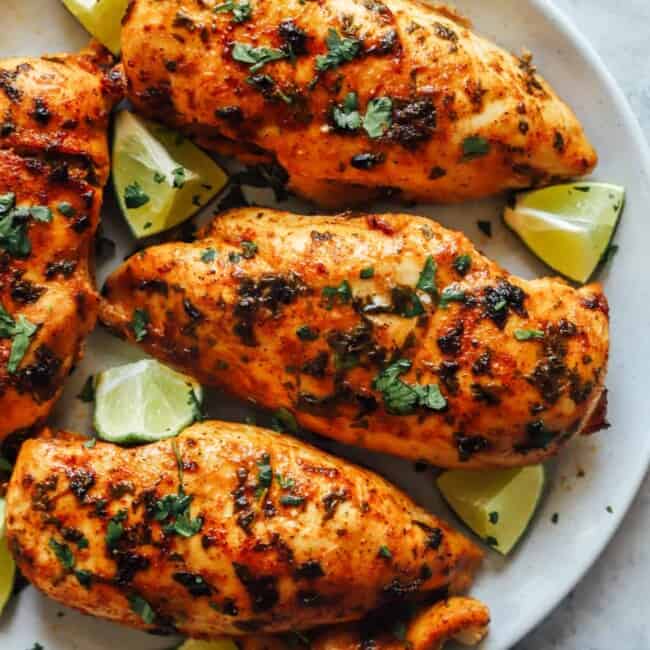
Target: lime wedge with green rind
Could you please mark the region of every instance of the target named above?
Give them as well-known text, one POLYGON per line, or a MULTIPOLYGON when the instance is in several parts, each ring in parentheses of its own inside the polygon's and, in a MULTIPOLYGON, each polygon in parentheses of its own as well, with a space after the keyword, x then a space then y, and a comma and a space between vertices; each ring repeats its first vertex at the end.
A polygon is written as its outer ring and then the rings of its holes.
POLYGON ((96 378, 95 397, 94 426, 100 439, 120 444, 138 444, 152 442, 174 436, 201 417, 200 408, 202 397, 202 387, 191 378, 153 360, 143 360, 134 363, 109 369, 98 374, 96 378))
POLYGON ((220 639, 209 641, 194 639, 187 639, 182 645, 177 648, 177 650, 237 650, 237 645, 230 639, 223 638, 225 639, 220 639))
POLYGON ((532 252, 554 270, 579 283, 587 283, 609 247, 625 202, 625 191, 623 187, 607 183, 589 182, 578 183, 558 185, 517 195, 513 207, 507 207, 504 213, 504 221, 523 241, 532 252))
POLYGON ((442 473, 436 481, 445 500, 464 523, 495 550, 504 555, 508 554, 518 542, 531 522, 542 496, 545 483, 545 468, 541 465, 522 468, 480 471, 452 470, 442 473))
POLYGON ((13 591, 16 568, 14 560, 9 550, 6 536, 5 521, 5 500, 0 498, 0 613, 1 615, 13 591))
POLYGON ((147 121, 128 111, 121 111, 116 118, 113 147, 113 161, 112 166, 113 180, 119 204, 134 235, 139 238, 159 233, 182 223, 198 211, 223 189, 227 181, 227 175, 212 159, 189 140, 159 124, 147 121))
POLYGON ((65 6, 85 28, 85 29, 116 55, 120 53, 121 22, 130 0, 62 0, 65 6))

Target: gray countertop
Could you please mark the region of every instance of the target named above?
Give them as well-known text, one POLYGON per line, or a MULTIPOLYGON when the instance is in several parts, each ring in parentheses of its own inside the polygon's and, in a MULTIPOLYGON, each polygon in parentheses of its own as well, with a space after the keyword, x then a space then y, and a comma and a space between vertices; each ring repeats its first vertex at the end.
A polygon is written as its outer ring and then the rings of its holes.
MULTIPOLYGON (((597 563, 575 589, 542 625, 516 646, 516 650, 650 650, 650 514, 650 478, 649 474, 617 534, 597 563)), ((617 3, 607 0, 555 0, 590 40, 626 94, 646 134, 650 137, 650 0, 621 0, 617 3)))

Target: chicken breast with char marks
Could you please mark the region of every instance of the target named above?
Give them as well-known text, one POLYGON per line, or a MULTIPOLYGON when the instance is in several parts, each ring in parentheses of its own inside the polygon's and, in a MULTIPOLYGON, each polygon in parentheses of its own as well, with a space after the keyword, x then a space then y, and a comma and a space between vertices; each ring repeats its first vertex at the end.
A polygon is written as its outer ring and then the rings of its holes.
MULTIPOLYGON (((177 438, 130 449, 100 442, 88 449, 81 437, 66 434, 50 435, 24 442, 7 493, 7 530, 9 545, 23 574, 39 589, 56 600, 90 614, 142 629, 173 629, 193 637, 276 633, 359 619, 382 604, 458 593, 468 588, 483 555, 474 544, 425 511, 380 477, 293 439, 245 425, 207 422, 190 427, 177 438)), ((456 610, 469 627, 475 622, 461 602, 456 610)))
POLYGON ((519 59, 474 33, 466 21, 446 8, 412 0, 320 0, 268 0, 215 7, 209 3, 189 3, 178 0, 135 0, 126 15, 122 35, 123 63, 129 86, 129 97, 140 112, 182 130, 210 149, 267 165, 265 173, 302 196, 324 206, 345 207, 388 192, 407 199, 432 202, 455 202, 587 174, 596 165, 596 155, 575 115, 537 73, 527 54, 519 59))
POLYGON ((512 276, 479 253, 462 234, 446 230, 430 220, 408 215, 351 215, 305 217, 267 209, 250 208, 231 211, 215 219, 194 243, 165 244, 141 251, 124 263, 106 282, 100 320, 120 336, 139 342, 148 352, 209 384, 271 409, 288 408, 301 426, 340 441, 446 467, 496 467, 535 464, 557 452, 572 435, 604 427, 603 391, 609 343, 607 302, 598 284, 576 289, 557 279, 526 281, 512 276))
POLYGON ((94 47, 76 55, 0 60, 0 410, 0 442, 12 433, 23 431, 44 420, 60 393, 63 381, 80 355, 84 338, 95 325, 98 301, 90 266, 104 185, 109 175, 107 136, 109 112, 122 93, 120 76, 111 71, 113 57, 100 47, 94 47))

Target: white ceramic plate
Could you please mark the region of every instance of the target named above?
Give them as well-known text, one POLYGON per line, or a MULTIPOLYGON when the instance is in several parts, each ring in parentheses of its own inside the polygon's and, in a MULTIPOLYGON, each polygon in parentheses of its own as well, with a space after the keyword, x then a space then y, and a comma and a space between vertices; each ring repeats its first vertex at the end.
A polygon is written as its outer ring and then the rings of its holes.
MULTIPOLYGON (((527 47, 534 51, 539 69, 576 110, 602 158, 594 177, 627 186, 628 204, 616 239, 622 250, 601 279, 605 282, 612 309, 612 342, 609 380, 611 429, 590 439, 577 440, 550 468, 551 481, 536 521, 514 555, 505 560, 491 552, 472 593, 489 604, 493 615, 491 631, 481 650, 505 650, 541 621, 577 582, 602 551, 621 520, 642 479, 650 457, 650 399, 647 394, 650 353, 650 284, 647 279, 650 270, 650 222, 646 216, 650 198, 650 161, 643 136, 625 100, 593 50, 560 12, 545 0, 459 0, 455 3, 473 19, 477 29, 515 52, 527 47), (552 513, 559 513, 559 523, 551 523, 552 513)), ((46 599, 29 588, 10 604, 0 623, 0 649, 25 650, 38 641, 48 650, 144 650, 170 647, 175 641, 138 633, 80 615, 46 599)), ((84 44, 87 36, 56 0, 3 0, 3 25, 0 56, 72 50, 84 44)), ((513 271, 528 277, 548 273, 500 223, 501 200, 449 208, 419 206, 411 211, 433 216, 446 225, 463 230, 488 254, 513 271), (491 219, 495 235, 489 240, 476 228, 476 219, 491 219)), ((56 423, 83 431, 89 428, 89 409, 74 398, 86 377, 100 369, 141 357, 141 353, 97 330, 90 338, 87 357, 71 378, 54 418, 56 423)), ((341 454, 371 465, 411 493, 416 500, 444 517, 455 520, 436 495, 431 474, 415 474, 411 464, 361 450, 344 449, 333 443, 325 446, 341 454)), ((134 245, 108 191, 103 227, 118 244, 116 255, 99 267, 100 282, 134 245)), ((210 396, 210 414, 226 419, 240 419, 247 410, 214 392, 210 396)), ((270 204, 270 197, 263 191, 256 199, 270 204)))

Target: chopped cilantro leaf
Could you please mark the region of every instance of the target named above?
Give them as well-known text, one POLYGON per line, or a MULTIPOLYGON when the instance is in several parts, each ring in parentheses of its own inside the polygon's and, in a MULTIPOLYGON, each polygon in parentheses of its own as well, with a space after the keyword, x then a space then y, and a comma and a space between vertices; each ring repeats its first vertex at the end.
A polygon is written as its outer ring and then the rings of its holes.
POLYGON ((454 268, 459 275, 464 276, 468 273, 471 268, 472 261, 470 254, 464 254, 456 257, 453 263, 454 268))
POLYGON ((490 523, 494 525, 498 523, 499 519, 499 513, 495 511, 493 511, 488 514, 490 523))
POLYGON ((94 401, 95 395, 94 376, 90 375, 86 380, 80 392, 77 396, 79 400, 86 403, 90 403, 94 401))
POLYGON ((162 183, 166 180, 166 176, 158 171, 157 170, 154 174, 154 180, 157 184, 161 184, 162 183))
POLYGON ((205 263, 209 263, 214 261, 216 257, 216 250, 212 248, 206 248, 201 254, 201 261, 205 263))
POLYGON ((374 267, 368 267, 361 269, 361 270, 359 274, 360 279, 370 279, 374 277, 374 267))
POLYGON ((305 341, 313 341, 319 338, 319 332, 317 329, 309 327, 308 325, 304 325, 296 330, 296 334, 300 340, 305 341))
POLYGON ((256 243, 247 240, 241 241, 242 252, 242 256, 246 259, 251 259, 255 257, 258 251, 258 247, 256 243))
POLYGON ((436 278, 437 265, 430 254, 426 259, 425 264, 419 278, 416 288, 429 294, 434 295, 437 293, 436 278))
POLYGON ((280 503, 284 506, 292 507, 299 506, 305 501, 305 498, 301 496, 291 494, 287 494, 280 497, 280 503))
POLYGON ((387 559, 389 559, 393 558, 392 553, 388 547, 389 546, 383 545, 379 547, 378 556, 387 559))
POLYGON ((217 13, 232 13, 232 22, 240 24, 250 19, 252 15, 252 7, 249 0, 241 0, 237 2, 234 0, 226 0, 226 1, 216 6, 213 10, 217 13))
POLYGON ((295 483, 294 479, 292 478, 282 476, 280 473, 276 473, 276 479, 278 483, 282 489, 290 489, 294 487, 295 483))
POLYGON ((490 150, 490 144, 488 140, 481 136, 470 136, 465 138, 462 144, 463 158, 465 161, 470 160, 487 155, 490 150))
POLYGON ((186 171, 184 167, 180 166, 172 170, 172 183, 174 188, 181 189, 185 185, 186 179, 186 171))
POLYGON ((465 300, 465 292, 458 284, 453 284, 446 287, 443 290, 440 296, 439 307, 443 309, 447 308, 450 302, 461 302, 465 300))
POLYGON ((352 294, 351 286, 348 281, 344 279, 338 287, 330 286, 323 287, 322 294, 327 300, 326 308, 330 310, 336 302, 345 303, 351 302, 352 294))
POLYGON ((31 338, 37 330, 38 326, 30 322, 21 314, 16 322, 0 303, 0 338, 8 338, 12 339, 12 345, 7 365, 7 369, 10 374, 14 374, 27 351, 31 342, 31 338))
POLYGON ((150 320, 148 311, 145 309, 136 308, 133 314, 133 318, 130 326, 134 334, 136 342, 141 342, 146 337, 150 320))
POLYGON ((66 217, 71 218, 75 216, 76 212, 73 206, 68 202, 61 202, 56 206, 59 212, 66 217))
POLYGON ((75 560, 71 550, 67 544, 57 542, 54 538, 50 538, 48 545, 55 555, 64 569, 71 570, 75 564, 75 560))
POLYGON ((147 204, 150 200, 149 196, 144 191, 137 180, 126 186, 124 192, 124 200, 125 204, 128 209, 137 209, 147 204))
POLYGON ((250 71, 253 73, 260 70, 263 66, 270 62, 282 59, 287 58, 287 53, 279 49, 263 47, 255 47, 249 44, 236 42, 232 49, 232 58, 236 61, 250 65, 250 71))
POLYGON ((526 329, 516 329, 514 333, 516 340, 521 341, 527 341, 537 339, 544 339, 544 332, 540 330, 526 329))
POLYGON ((392 109, 393 105, 390 97, 379 97, 369 101, 367 106, 366 113, 363 119, 363 125, 364 129, 370 138, 378 138, 384 135, 392 123, 392 109))
POLYGON ((361 116, 358 110, 358 98, 356 92, 349 92, 346 96, 342 105, 335 105, 332 111, 332 118, 336 126, 343 130, 356 131, 361 125, 361 116))
POLYGON ((299 429, 295 416, 286 408, 280 408, 273 413, 273 429, 279 432, 284 432, 297 433, 299 429))
POLYGON ((341 37, 335 29, 329 28, 326 40, 328 50, 327 54, 317 56, 315 65, 318 72, 323 72, 337 67, 354 59, 360 53, 361 41, 351 38, 341 37))
POLYGON ((133 612, 137 614, 146 624, 152 624, 155 619, 155 614, 149 603, 141 597, 137 595, 130 595, 129 600, 130 606, 133 612))

